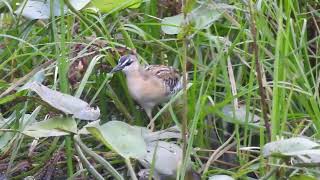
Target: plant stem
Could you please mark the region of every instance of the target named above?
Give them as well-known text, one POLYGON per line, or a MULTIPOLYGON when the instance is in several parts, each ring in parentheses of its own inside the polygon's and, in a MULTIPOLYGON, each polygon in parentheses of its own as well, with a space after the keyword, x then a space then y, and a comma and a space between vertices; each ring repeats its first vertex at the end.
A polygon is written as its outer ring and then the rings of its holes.
POLYGON ((112 166, 112 165, 103 158, 90 149, 81 141, 79 136, 75 136, 74 139, 74 140, 85 153, 92 157, 95 161, 99 162, 102 166, 112 174, 115 179, 119 180, 123 180, 123 178, 112 166))
MULTIPOLYGON (((182 130, 183 148, 183 159, 185 159, 186 150, 187 148, 187 137, 186 139, 187 131, 187 114, 188 110, 187 105, 187 92, 186 83, 187 85, 186 70, 187 52, 187 43, 186 34, 184 34, 183 40, 183 44, 182 51, 183 49, 182 60, 183 79, 183 109, 182 126, 182 130)), ((183 2, 183 6, 186 6, 187 2, 187 0, 184 0, 183 2)), ((184 10, 184 19, 186 19, 186 16, 187 14, 184 10)), ((184 28, 186 25, 187 24, 184 24, 184 28)))
POLYGON ((249 3, 249 8, 251 20, 251 31, 253 38, 253 48, 256 67, 257 76, 259 87, 259 93, 261 97, 261 103, 262 115, 264 120, 264 124, 266 128, 267 137, 267 141, 270 141, 271 139, 271 133, 270 126, 267 114, 268 114, 268 105, 266 101, 266 92, 263 86, 262 76, 262 72, 260 63, 259 58, 259 51, 257 41, 256 23, 255 21, 253 9, 252 4, 252 0, 250 0, 249 3))
POLYGON ((67 156, 67 169, 68 177, 71 177, 73 174, 73 165, 72 158, 73 154, 72 149, 72 140, 70 135, 67 135, 65 138, 65 143, 67 144, 65 144, 67 156))
POLYGON ((182 34, 182 42, 183 40, 182 49, 182 60, 181 65, 182 63, 183 77, 183 108, 182 125, 182 129, 181 133, 183 142, 183 161, 182 163, 180 175, 181 179, 184 179, 186 172, 186 167, 188 163, 187 153, 188 143, 187 135, 188 135, 188 106, 187 82, 187 66, 188 36, 189 32, 188 31, 189 24, 187 21, 187 15, 191 10, 194 0, 182 0, 182 5, 184 21, 182 29, 183 33, 182 34))
POLYGON ((104 180, 104 179, 101 174, 100 175, 97 171, 90 163, 86 158, 80 148, 77 144, 75 144, 75 148, 80 158, 86 167, 89 172, 97 179, 100 180, 104 180))
MULTIPOLYGON (((64 1, 60 0, 60 11, 61 15, 60 30, 61 35, 60 40, 60 52, 58 56, 58 65, 59 81, 60 89, 62 93, 68 93, 69 89, 69 84, 67 76, 69 67, 69 63, 66 57, 65 36, 66 29, 65 25, 64 6, 64 1)), ((73 175, 73 166, 72 159, 73 155, 72 148, 72 140, 70 136, 66 136, 65 139, 65 147, 67 159, 67 172, 69 178, 73 175)))
MULTIPOLYGON (((186 37, 183 41, 183 56, 182 60, 183 78, 183 107, 182 126, 182 131, 183 149, 183 159, 186 160, 187 145, 188 141, 187 137, 188 117, 188 106, 187 83, 186 70, 187 52, 187 41, 186 37)), ((181 172, 184 173, 186 172, 181 172)))
POLYGON ((129 158, 125 158, 125 161, 128 167, 130 174, 131 178, 133 179, 131 180, 138 180, 136 176, 133 168, 129 158))

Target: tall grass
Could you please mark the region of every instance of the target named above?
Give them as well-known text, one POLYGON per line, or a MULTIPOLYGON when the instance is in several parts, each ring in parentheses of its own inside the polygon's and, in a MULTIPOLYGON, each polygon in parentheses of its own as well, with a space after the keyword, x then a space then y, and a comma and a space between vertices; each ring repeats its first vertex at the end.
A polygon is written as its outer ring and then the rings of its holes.
MULTIPOLYGON (((75 94, 101 110, 101 121, 120 120, 135 125, 146 125, 148 120, 144 112, 139 109, 128 93, 124 76, 120 74, 111 78, 108 72, 115 64, 121 53, 113 50, 120 47, 125 48, 127 53, 136 50, 139 57, 144 63, 170 65, 180 69, 184 77, 184 92, 182 109, 177 105, 160 112, 156 124, 156 129, 163 129, 175 125, 182 126, 184 158, 176 179, 185 179, 186 172, 190 169, 190 159, 194 162, 192 168, 200 173, 204 180, 214 174, 227 174, 240 179, 245 179, 249 176, 261 179, 281 175, 288 178, 296 173, 308 172, 312 174, 316 168, 304 169, 284 166, 283 162, 276 160, 263 158, 260 153, 245 151, 244 147, 263 147, 267 142, 300 135, 318 139, 320 134, 319 71, 318 65, 320 36, 319 19, 319 1, 279 0, 262 0, 245 2, 236 0, 229 0, 227 4, 235 6, 233 10, 223 12, 222 17, 206 29, 198 30, 191 24, 183 24, 181 33, 177 35, 164 34, 161 30, 161 19, 172 14, 169 6, 166 10, 157 7, 161 4, 165 6, 164 1, 149 0, 145 2, 137 9, 128 9, 106 14, 72 10, 72 13, 56 17, 52 16, 48 21, 28 21, 19 16, 13 16, 11 10, 17 9, 14 2, 6 3, 0 2, 0 94, 16 83, 18 79, 30 79, 28 72, 52 58, 55 62, 47 68, 44 83, 65 93, 75 94), (75 61, 71 56, 74 45, 81 45, 85 49, 82 53, 88 52, 90 47, 99 41, 106 43, 99 47, 99 55, 89 60, 88 73, 75 86, 69 85, 68 73, 73 70, 70 65, 75 61), (246 105, 246 115, 242 121, 226 117, 223 111, 224 106, 231 105, 235 115, 238 105, 246 105), (252 126, 250 112, 260 117, 260 123, 252 126), (186 73, 192 86, 187 90, 186 73), (79 29, 78 33, 73 33, 77 24, 79 29), (226 158, 229 154, 233 155, 230 160, 226 158), (87 41, 85 37, 92 37, 91 41, 87 41)), ((34 109, 35 103, 28 100, 24 103, 14 102, 0 103, 0 112, 5 118, 12 114, 16 115, 14 126, 19 126, 19 119, 34 109)), ((34 158, 40 163, 30 170, 13 178, 36 174, 63 142, 56 137, 47 152, 37 154, 34 158)), ((64 140, 67 160, 67 170, 69 178, 77 173, 82 174, 74 158, 73 143, 69 135, 64 140)), ((10 167, 17 165, 25 156, 18 156, 26 149, 21 149, 21 145, 30 143, 30 139, 26 140, 18 135, 11 145, 19 145, 14 152, 0 156, 10 160, 10 167)), ((182 8, 176 8, 186 16, 193 10, 194 0, 182 1, 182 8)), ((107 151, 90 137, 83 142, 95 151, 107 151)), ((107 157, 121 171, 124 164, 122 160, 107 157)), ((101 172, 101 167, 97 165, 92 173, 101 172)), ((62 12, 65 1, 60 0, 62 12)), ((77 152, 82 152, 78 145, 75 145, 77 152)), ((115 170, 114 175, 119 179, 119 175, 115 170)), ((43 119, 44 114, 39 114, 39 118, 43 119)), ((51 142, 51 138, 41 143, 51 142)), ((82 158, 89 153, 81 153, 82 158)), ((0 102, 4 101, 1 95, 0 102)))

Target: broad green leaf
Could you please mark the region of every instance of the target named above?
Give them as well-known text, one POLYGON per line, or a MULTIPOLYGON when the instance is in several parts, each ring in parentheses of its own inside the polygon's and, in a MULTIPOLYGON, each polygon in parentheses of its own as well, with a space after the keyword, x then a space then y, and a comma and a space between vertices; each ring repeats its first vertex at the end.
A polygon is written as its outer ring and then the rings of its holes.
MULTIPOLYGON (((237 109, 233 110, 233 106, 231 105, 226 105, 222 110, 222 111, 226 117, 225 120, 226 118, 233 119, 234 119, 243 123, 245 123, 246 119, 246 106, 244 105, 239 105, 241 106, 237 109)), ((248 122, 255 123, 259 123, 260 117, 250 112, 248 114, 248 122)))
MULTIPOLYGON (((16 112, 13 112, 9 117, 5 118, 0 114, 0 128, 8 128, 11 122, 12 123, 16 117, 16 112)), ((0 133, 1 135, 1 131, 0 133)))
POLYGON ((126 159, 131 158, 140 158, 144 156, 147 152, 146 148, 146 144, 142 136, 142 133, 140 128, 133 127, 123 122, 119 121, 110 121, 100 126, 98 125, 94 127, 87 127, 87 130, 94 136, 108 147, 116 152, 126 159))
POLYGON ((90 134, 87 129, 87 127, 92 127, 99 126, 100 122, 100 118, 99 120, 93 121, 87 124, 78 131, 78 134, 90 134))
MULTIPOLYGON (((14 136, 16 134, 13 132, 1 132, 0 130, 0 151, 2 151, 7 145, 14 136)), ((0 114, 0 129, 10 129, 10 127, 15 118, 16 118, 15 113, 14 111, 8 118, 3 118, 0 114)))
POLYGON ((176 126, 175 126, 162 130, 154 132, 152 132, 146 129, 143 131, 143 135, 146 142, 147 143, 152 143, 153 141, 157 141, 163 139, 168 139, 172 138, 181 139, 181 133, 180 129, 176 126))
MULTIPOLYGON (((21 4, 15 12, 17 14, 21 14, 26 18, 33 20, 34 19, 49 19, 50 15, 50 0, 27 0, 22 3, 21 4)), ((77 10, 79 10, 85 7, 90 1, 91 0, 70 0, 71 5, 77 10)), ((61 15, 60 8, 60 0, 54 0, 54 4, 53 11, 54 16, 59 16, 61 15)), ((67 13, 68 10, 66 6, 64 8, 64 13, 67 13)))
POLYGON ((22 132, 24 134, 31 137, 38 138, 45 137, 49 137, 62 136, 69 135, 69 133, 59 130, 54 129, 48 130, 43 129, 39 129, 37 130, 26 130, 22 132))
POLYGON ((292 138, 268 143, 264 146, 263 151, 263 156, 267 157, 275 153, 276 154, 285 154, 287 153, 294 154, 297 152, 306 150, 310 150, 312 149, 320 146, 320 144, 317 143, 310 140, 306 138, 300 137, 296 137, 292 138))
POLYGON ((44 129, 46 130, 57 129, 74 133, 78 132, 77 131, 77 125, 74 119, 73 118, 63 117, 54 117, 52 118, 32 124, 25 129, 30 130, 44 129))
MULTIPOLYGON (((199 30, 208 28, 209 27, 222 16, 222 14, 227 10, 231 10, 236 8, 233 6, 222 3, 215 3, 208 1, 204 1, 206 2, 202 2, 194 9, 187 15, 186 20, 189 23, 193 24, 194 28, 199 30)), ((183 23, 183 14, 179 14, 171 17, 167 17, 163 19, 161 24, 162 24, 161 28, 164 33, 169 34, 177 34, 180 32, 182 23, 183 23)))
POLYGON ((157 173, 160 174, 168 176, 175 176, 176 173, 182 161, 182 149, 177 145, 173 143, 162 141, 154 141, 156 142, 148 143, 147 148, 147 153, 144 157, 139 159, 139 160, 146 168, 150 168, 152 164, 153 163, 154 163, 154 168, 157 173), (153 162, 153 158, 155 162, 153 162))
POLYGON ((30 114, 25 114, 20 118, 19 123, 19 129, 20 133, 22 131, 28 126, 34 122, 36 122, 36 119, 35 119, 40 111, 41 110, 41 106, 39 106, 30 114))
POLYGON ((73 96, 49 89, 49 88, 41 84, 36 82, 31 82, 33 83, 26 84, 25 89, 30 89, 36 92, 41 98, 41 99, 49 104, 53 107, 62 111, 67 114, 72 114, 74 118, 78 118, 82 120, 96 120, 100 117, 100 112, 99 108, 95 109, 90 107, 88 103, 85 102, 78 98, 73 97, 73 96))
MULTIPOLYGON (((205 37, 209 40, 213 42, 216 42, 220 44, 225 46, 225 48, 227 48, 231 46, 232 44, 230 40, 226 37, 220 36, 216 36, 209 34, 204 34, 205 37)), ((212 45, 216 47, 218 46, 216 45, 212 45)))
POLYGON ((25 86, 29 86, 27 85, 33 82, 42 83, 44 81, 45 77, 45 73, 44 69, 41 69, 41 70, 37 72, 37 73, 33 75, 33 77, 29 79, 27 83, 21 87, 16 89, 19 91, 21 89, 25 89, 25 86))
POLYGON ((317 161, 320 162, 320 149, 310 149, 306 150, 301 150, 289 152, 284 153, 286 152, 281 153, 286 156, 298 156, 305 155, 310 156, 314 155, 318 156, 318 157, 317 161))
POLYGON ((210 176, 209 179, 210 180, 233 180, 235 179, 230 176, 226 175, 212 175, 214 176, 210 176))
MULTIPOLYGON (((35 119, 39 112, 41 108, 41 106, 39 106, 31 113, 33 114, 23 114, 21 118, 19 120, 19 125, 18 129, 20 132, 24 130, 27 125, 35 121, 35 119)), ((16 137, 16 133, 14 132, 1 132, 0 130, 0 150, 4 150, 2 149, 5 148, 12 139, 16 137)), ((16 130, 18 130, 12 127, 12 124, 16 118, 15 113, 14 111, 8 118, 6 118, 0 117, 0 128, 2 128, 16 130)))
POLYGON ((126 158, 131 157, 136 158, 140 156, 146 152, 146 146, 144 140, 142 136, 142 129, 138 127, 133 127, 123 122, 119 121, 111 121, 101 126, 98 125, 94 127, 87 127, 88 131, 95 136, 104 143, 110 148, 114 150, 124 157, 126 158))
POLYGON ((221 16, 224 11, 225 10, 221 9, 217 6, 212 6, 214 5, 207 3, 209 4, 204 3, 206 4, 201 5, 195 9, 189 14, 189 18, 191 18, 195 24, 194 25, 196 29, 203 29, 207 28, 212 25, 212 23, 218 20, 221 16))
POLYGON ((164 33, 169 34, 177 34, 181 31, 181 27, 183 20, 183 14, 179 14, 177 15, 163 18, 162 22, 160 23, 162 24, 161 29, 164 33))
POLYGON ((138 8, 142 2, 142 0, 92 0, 92 4, 102 12, 106 12, 105 13, 113 11, 118 11, 125 8, 129 7, 130 8, 138 8))
POLYGON ((23 130, 23 134, 37 138, 44 137, 59 136, 66 135, 70 133, 76 133, 77 131, 77 125, 74 119, 72 118, 59 117, 55 117, 44 121, 37 122, 26 127, 24 131, 23 130))
POLYGON ((294 157, 295 161, 291 161, 294 163, 292 164, 297 164, 301 163, 305 164, 312 163, 320 163, 320 149, 310 149, 308 150, 301 150, 295 151, 284 153, 280 153, 280 155, 287 156, 289 156, 294 157))
POLYGON ((5 133, 1 133, 0 138, 0 153, 3 149, 3 148, 7 146, 7 145, 14 136, 16 134, 12 132, 3 132, 5 133))

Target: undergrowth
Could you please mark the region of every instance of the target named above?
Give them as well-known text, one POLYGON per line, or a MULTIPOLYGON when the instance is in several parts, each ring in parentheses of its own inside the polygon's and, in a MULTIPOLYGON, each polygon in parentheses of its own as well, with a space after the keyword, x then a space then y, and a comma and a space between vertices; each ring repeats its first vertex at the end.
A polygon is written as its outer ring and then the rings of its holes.
MULTIPOLYGON (((30 20, 18 13, 14 13, 23 3, 18 0, 8 1, 0 1, 0 153, 0 178, 19 179, 30 176, 40 179, 76 178, 81 179, 92 178, 119 179, 130 176, 126 171, 130 170, 132 179, 143 167, 136 161, 128 161, 104 146, 91 134, 81 135, 81 140, 73 133, 59 137, 33 138, 22 133, 25 127, 32 121, 41 121, 60 114, 67 118, 71 117, 52 107, 31 92, 19 91, 19 87, 31 81, 38 81, 49 88, 81 99, 91 106, 100 108, 100 125, 113 120, 126 122, 131 125, 146 126, 149 120, 144 112, 129 95, 124 75, 120 73, 112 75, 108 74, 121 55, 135 53, 144 64, 161 64, 173 66, 189 77, 181 96, 172 105, 164 104, 152 112, 160 116, 156 119, 156 130, 162 130, 177 125, 182 131, 183 138, 176 141, 183 150, 183 157, 173 178, 181 179, 196 178, 198 174, 203 179, 223 174, 238 179, 316 179, 320 177, 319 157, 309 162, 296 163, 291 155, 284 155, 268 156, 263 153, 267 143, 295 137, 303 137, 318 143, 320 135, 319 61, 320 3, 316 0, 303 1, 293 0, 249 0, 201 1, 187 0, 183 1, 155 0, 144 1, 136 8, 119 7, 108 12, 85 9, 79 10, 71 8, 69 1, 60 1, 61 16, 53 16, 52 12, 49 19, 30 20), (181 14, 182 20, 179 29, 173 21, 164 21, 164 18, 181 14), (202 3, 208 3, 211 10, 194 10, 202 3), (68 14, 63 13, 63 5, 68 6, 70 10, 68 14), (112 165, 114 169, 108 169, 108 164, 112 165), (191 159, 192 167, 188 166, 191 159)), ((89 122, 76 120, 78 131, 89 122)), ((51 0, 51 11, 55 4, 51 0)))

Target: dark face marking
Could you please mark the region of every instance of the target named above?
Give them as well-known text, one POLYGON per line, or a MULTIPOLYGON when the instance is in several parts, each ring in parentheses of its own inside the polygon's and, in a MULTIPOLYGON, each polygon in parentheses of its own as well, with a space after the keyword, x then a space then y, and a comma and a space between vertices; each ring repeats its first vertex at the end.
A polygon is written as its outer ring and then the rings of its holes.
POLYGON ((119 65, 124 68, 126 66, 127 66, 131 65, 133 61, 131 60, 129 56, 122 56, 119 60, 118 65, 119 65))
POLYGON ((114 67, 112 71, 111 72, 111 73, 119 71, 123 69, 127 66, 131 65, 133 63, 133 59, 132 61, 129 56, 121 56, 116 67, 114 67))

